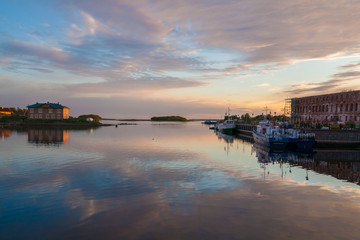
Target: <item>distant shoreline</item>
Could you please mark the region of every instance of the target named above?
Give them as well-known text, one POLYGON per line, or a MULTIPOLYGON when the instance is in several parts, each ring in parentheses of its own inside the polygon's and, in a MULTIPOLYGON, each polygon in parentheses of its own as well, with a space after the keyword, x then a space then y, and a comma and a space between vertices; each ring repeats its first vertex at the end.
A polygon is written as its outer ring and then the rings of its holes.
MULTIPOLYGON (((136 121, 153 121, 150 119, 121 119, 107 118, 103 118, 100 120, 115 121, 129 121, 127 122, 136 121)), ((188 121, 208 121, 206 120, 212 121, 216 121, 220 119, 189 119, 186 121, 190 122, 188 121)))

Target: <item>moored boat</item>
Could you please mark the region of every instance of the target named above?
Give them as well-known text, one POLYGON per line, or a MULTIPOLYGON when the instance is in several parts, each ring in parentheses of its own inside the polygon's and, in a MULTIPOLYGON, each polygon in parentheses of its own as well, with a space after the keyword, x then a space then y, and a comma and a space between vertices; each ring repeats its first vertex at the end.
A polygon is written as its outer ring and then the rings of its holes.
POLYGON ((291 148, 296 149, 311 148, 314 146, 315 142, 315 134, 313 133, 295 129, 290 128, 292 129, 285 129, 283 136, 289 140, 289 144, 288 147, 291 148))
POLYGON ((281 135, 279 131, 279 127, 277 126, 274 127, 270 122, 265 120, 260 122, 256 130, 253 130, 253 136, 254 140, 256 143, 264 145, 271 148, 285 148, 288 144, 289 142, 287 138, 281 136, 281 135))
POLYGON ((213 125, 217 123, 216 121, 207 120, 202 123, 208 125, 213 125))
POLYGON ((233 134, 235 132, 236 124, 236 120, 231 119, 227 119, 227 120, 217 123, 216 128, 217 126, 217 130, 223 133, 228 134, 233 134))
POLYGON ((229 107, 227 113, 225 113, 225 120, 218 121, 215 125, 215 129, 223 133, 232 135, 233 134, 235 133, 236 128, 236 124, 237 120, 232 118, 230 114, 230 110, 229 107))

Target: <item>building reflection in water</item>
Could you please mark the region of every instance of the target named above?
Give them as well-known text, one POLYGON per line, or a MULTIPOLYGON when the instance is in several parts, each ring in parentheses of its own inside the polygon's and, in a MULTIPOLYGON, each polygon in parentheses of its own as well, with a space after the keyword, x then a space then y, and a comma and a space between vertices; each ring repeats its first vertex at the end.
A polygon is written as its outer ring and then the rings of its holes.
POLYGON ((12 135, 12 131, 8 129, 0 129, 0 131, 1 139, 4 140, 6 138, 11 136, 12 135))
MULTIPOLYGON (((355 183, 360 185, 360 151, 347 151, 327 150, 323 150, 316 152, 294 152, 286 150, 273 150, 257 144, 253 144, 253 151, 256 152, 256 156, 264 169, 266 169, 266 164, 278 164, 281 166, 285 163, 291 166, 299 166, 307 170, 311 170, 321 174, 330 175, 338 179, 355 183)), ((309 180, 308 174, 304 179, 309 180)))
POLYGON ((36 144, 51 145, 56 145, 64 143, 67 143, 69 140, 69 130, 65 129, 29 129, 28 132, 28 142, 36 144))

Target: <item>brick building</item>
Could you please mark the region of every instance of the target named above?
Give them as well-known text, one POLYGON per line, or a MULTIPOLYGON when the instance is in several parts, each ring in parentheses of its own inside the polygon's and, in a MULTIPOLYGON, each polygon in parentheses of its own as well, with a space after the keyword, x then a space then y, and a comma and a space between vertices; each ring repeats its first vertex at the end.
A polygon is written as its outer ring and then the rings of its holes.
POLYGON ((28 110, 28 118, 31 119, 68 119, 69 117, 69 108, 58 103, 52 103, 46 102, 48 103, 38 103, 31 105, 27 106, 28 110))
POLYGON ((348 91, 350 92, 345 92, 321 95, 298 98, 291 99, 291 115, 293 123, 327 123, 331 122, 336 121, 344 123, 354 123, 360 121, 360 91, 348 91))

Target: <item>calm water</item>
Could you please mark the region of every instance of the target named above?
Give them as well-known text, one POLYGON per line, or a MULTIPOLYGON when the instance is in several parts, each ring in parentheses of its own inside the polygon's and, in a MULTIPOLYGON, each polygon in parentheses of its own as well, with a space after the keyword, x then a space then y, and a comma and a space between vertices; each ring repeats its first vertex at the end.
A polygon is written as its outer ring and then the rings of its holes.
POLYGON ((217 135, 198 122, 153 124, 149 122, 140 122, 135 126, 104 127, 91 130, 67 130, 27 129, 20 131, 0 130, 2 138, 0 142, 0 239, 195 239, 358 239, 360 235, 360 190, 359 186, 360 156, 358 152, 319 151, 315 153, 272 152, 255 146, 245 138, 217 135))

